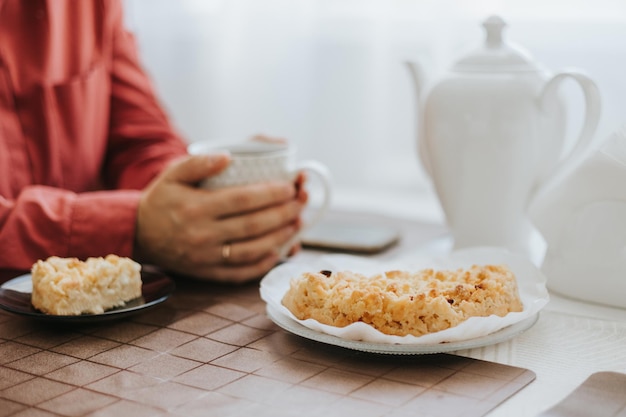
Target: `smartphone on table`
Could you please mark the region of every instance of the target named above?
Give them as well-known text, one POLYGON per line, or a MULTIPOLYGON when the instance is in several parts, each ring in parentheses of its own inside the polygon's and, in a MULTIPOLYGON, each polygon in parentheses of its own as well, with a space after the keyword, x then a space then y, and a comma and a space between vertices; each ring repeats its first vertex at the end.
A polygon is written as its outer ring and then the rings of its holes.
POLYGON ((302 245, 309 248, 336 251, 369 254, 380 253, 396 244, 400 239, 400 231, 389 225, 373 223, 362 220, 344 220, 323 219, 309 230, 304 233, 302 237, 302 245))

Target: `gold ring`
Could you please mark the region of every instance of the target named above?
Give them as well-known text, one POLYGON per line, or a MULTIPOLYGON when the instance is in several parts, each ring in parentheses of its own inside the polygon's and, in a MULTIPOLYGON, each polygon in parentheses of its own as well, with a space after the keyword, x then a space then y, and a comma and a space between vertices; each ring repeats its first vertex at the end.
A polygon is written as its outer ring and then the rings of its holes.
POLYGON ((231 244, 229 243, 225 243, 222 245, 221 252, 222 260, 226 261, 230 258, 231 252, 231 244))

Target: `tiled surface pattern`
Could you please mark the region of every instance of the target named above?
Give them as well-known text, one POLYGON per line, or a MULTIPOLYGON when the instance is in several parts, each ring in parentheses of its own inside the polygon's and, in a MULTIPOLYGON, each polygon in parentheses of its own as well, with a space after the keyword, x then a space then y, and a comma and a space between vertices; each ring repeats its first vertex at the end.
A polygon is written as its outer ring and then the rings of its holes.
POLYGON ((533 380, 534 374, 523 369, 451 355, 405 356, 379 356, 326 346, 285 333, 266 318, 256 283, 236 288, 182 280, 173 296, 163 304, 140 315, 120 321, 83 326, 62 327, 34 321, 0 311, 0 417, 7 416, 240 416, 351 416, 482 416, 533 380))

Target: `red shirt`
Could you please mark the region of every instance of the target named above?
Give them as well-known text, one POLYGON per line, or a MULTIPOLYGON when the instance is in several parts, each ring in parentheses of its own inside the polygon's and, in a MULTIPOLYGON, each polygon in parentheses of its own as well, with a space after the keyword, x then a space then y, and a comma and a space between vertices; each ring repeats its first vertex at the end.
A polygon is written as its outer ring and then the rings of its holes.
POLYGON ((0 0, 0 270, 28 270, 35 261, 52 255, 83 258, 114 253, 124 257, 132 254, 137 206, 141 189, 173 159, 186 154, 186 144, 174 131, 156 98, 150 82, 140 66, 134 39, 123 27, 121 2, 117 0, 0 0))

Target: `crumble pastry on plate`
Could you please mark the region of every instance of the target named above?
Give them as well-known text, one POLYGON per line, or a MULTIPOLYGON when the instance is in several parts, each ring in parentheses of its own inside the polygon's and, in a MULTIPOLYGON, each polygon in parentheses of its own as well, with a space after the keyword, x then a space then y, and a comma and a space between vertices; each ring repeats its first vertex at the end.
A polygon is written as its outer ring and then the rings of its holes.
POLYGON ((125 303, 142 296, 141 265, 129 258, 120 257, 115 255, 109 255, 104 258, 88 258, 85 262, 75 258, 63 258, 54 256, 44 260, 37 261, 31 269, 32 283, 32 289, 31 302, 36 309, 46 314, 63 315, 100 314, 107 310, 125 305, 125 303))
POLYGON ((510 312, 521 312, 523 307, 514 273, 505 265, 487 264, 455 269, 423 269, 415 272, 395 270, 369 276, 345 270, 341 271, 323 270, 315 273, 305 272, 291 280, 288 290, 282 299, 282 303, 299 320, 313 319, 323 324, 338 327, 344 327, 357 322, 365 323, 388 335, 404 336, 409 335, 420 336, 454 327, 472 317, 505 316, 510 312))

